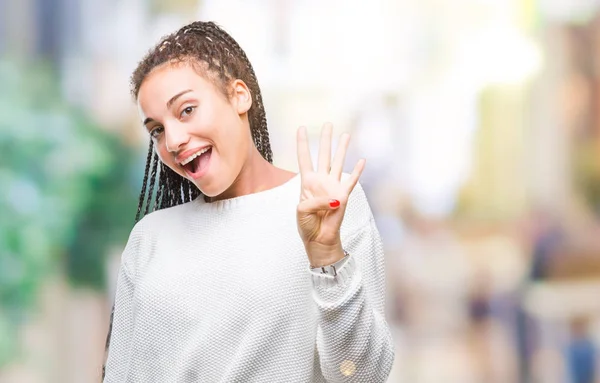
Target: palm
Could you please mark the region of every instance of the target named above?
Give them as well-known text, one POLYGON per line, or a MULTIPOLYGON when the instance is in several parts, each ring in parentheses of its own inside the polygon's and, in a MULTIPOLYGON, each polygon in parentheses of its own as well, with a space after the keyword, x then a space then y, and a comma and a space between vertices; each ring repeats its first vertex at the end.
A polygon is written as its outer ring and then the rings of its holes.
POLYGON ((331 138, 332 130, 331 125, 327 124, 323 128, 320 143, 318 166, 314 169, 312 163, 305 129, 301 128, 298 132, 298 158, 301 177, 301 194, 297 214, 298 229, 301 237, 307 247, 318 246, 327 248, 338 245, 340 241, 339 233, 349 195, 356 184, 364 167, 364 160, 359 161, 350 176, 342 180, 342 171, 350 136, 344 133, 341 138, 332 163, 331 158, 331 138), (340 203, 338 208, 332 208, 328 202, 332 200, 336 200, 340 203))
MULTIPOLYGON (((344 213, 343 209, 333 209, 310 212, 298 212, 298 221, 299 229, 305 240, 320 243, 324 245, 335 245, 336 238, 344 213)), ((329 197, 332 199, 340 200, 340 203, 344 203, 344 190, 340 187, 340 183, 329 176, 313 172, 305 176, 302 181, 301 195, 300 202, 316 198, 325 197, 329 197)))

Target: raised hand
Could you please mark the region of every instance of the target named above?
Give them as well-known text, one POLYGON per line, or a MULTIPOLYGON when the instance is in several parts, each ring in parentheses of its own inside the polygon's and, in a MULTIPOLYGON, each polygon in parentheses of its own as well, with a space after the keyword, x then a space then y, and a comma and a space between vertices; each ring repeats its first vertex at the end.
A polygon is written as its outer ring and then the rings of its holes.
POLYGON ((297 130, 297 147, 299 168, 301 177, 301 195, 297 210, 297 221, 299 233, 304 243, 311 265, 315 267, 332 264, 344 256, 340 236, 340 229, 349 196, 356 184, 365 166, 365 159, 358 160, 350 176, 342 180, 343 167, 350 138, 350 134, 344 133, 341 137, 332 163, 331 158, 332 125, 328 123, 323 126, 321 136, 317 167, 315 171, 312 163, 306 130, 303 126, 297 130))

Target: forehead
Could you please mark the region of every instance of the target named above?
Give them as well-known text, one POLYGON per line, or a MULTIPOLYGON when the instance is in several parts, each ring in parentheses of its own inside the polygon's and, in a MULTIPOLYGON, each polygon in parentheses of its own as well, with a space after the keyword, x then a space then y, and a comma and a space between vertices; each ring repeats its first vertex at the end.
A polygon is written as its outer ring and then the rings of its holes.
POLYGON ((165 63, 153 69, 146 77, 143 81, 140 87, 138 98, 141 101, 149 96, 153 99, 158 99, 165 102, 175 94, 183 90, 182 87, 192 88, 206 86, 207 82, 201 74, 189 64, 185 63, 165 63))
POLYGON ((208 80, 205 75, 201 73, 202 69, 199 65, 195 65, 185 62, 169 62, 160 65, 153 69, 146 77, 141 84, 138 95, 138 106, 142 112, 151 112, 166 108, 166 104, 172 97, 181 92, 189 89, 196 93, 218 92, 213 79, 208 80))

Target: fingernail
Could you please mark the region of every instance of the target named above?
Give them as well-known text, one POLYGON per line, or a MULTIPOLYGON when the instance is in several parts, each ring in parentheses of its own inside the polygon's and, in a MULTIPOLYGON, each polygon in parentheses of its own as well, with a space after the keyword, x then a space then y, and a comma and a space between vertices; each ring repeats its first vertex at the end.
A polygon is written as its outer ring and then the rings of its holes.
POLYGON ((340 201, 333 199, 331 199, 329 203, 331 208, 336 208, 340 206, 340 201))

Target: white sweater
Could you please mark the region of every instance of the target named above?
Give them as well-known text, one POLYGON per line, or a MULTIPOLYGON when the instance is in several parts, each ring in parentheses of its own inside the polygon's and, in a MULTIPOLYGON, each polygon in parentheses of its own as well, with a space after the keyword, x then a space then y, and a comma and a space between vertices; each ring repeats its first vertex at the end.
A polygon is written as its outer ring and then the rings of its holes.
POLYGON ((299 201, 300 179, 299 175, 284 184, 271 190, 207 204, 201 197, 190 203, 154 212, 143 218, 134 228, 124 251, 118 280, 112 337, 107 361, 105 382, 110 383, 281 382, 386 382, 394 357, 393 341, 384 317, 384 261, 381 241, 370 209, 362 188, 358 184, 350 197, 341 230, 342 245, 351 255, 335 277, 310 271, 308 258, 298 233, 296 222, 296 208, 299 201))

